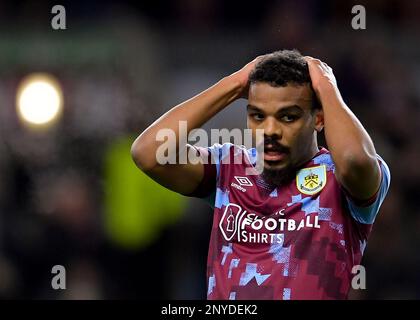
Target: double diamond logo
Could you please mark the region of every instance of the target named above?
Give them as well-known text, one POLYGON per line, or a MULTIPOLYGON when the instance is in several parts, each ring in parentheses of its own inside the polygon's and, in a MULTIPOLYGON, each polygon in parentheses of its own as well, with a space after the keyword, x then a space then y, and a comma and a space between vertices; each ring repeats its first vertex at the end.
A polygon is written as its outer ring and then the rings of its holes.
POLYGON ((234 176, 235 180, 240 184, 238 185, 245 186, 253 186, 252 182, 246 177, 238 176, 234 176))

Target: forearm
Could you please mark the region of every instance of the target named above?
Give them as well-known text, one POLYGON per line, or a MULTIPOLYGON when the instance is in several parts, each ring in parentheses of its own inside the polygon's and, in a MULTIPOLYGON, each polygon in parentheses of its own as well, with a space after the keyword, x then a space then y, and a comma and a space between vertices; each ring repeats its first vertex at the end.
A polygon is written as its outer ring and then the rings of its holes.
POLYGON ((133 144, 132 151, 133 157, 138 165, 144 168, 153 168, 156 164, 156 151, 163 142, 156 139, 159 131, 163 129, 168 129, 174 132, 176 137, 176 145, 175 150, 179 150, 179 145, 179 137, 180 133, 179 126, 180 121, 186 121, 188 134, 192 130, 200 127, 236 99, 238 98, 243 88, 241 83, 232 76, 227 76, 214 85, 201 93, 186 101, 174 107, 159 118, 142 133, 139 136, 133 144))
POLYGON ((337 87, 333 85, 328 85, 318 91, 318 95, 321 101, 323 107, 324 117, 324 126, 326 142, 333 158, 335 164, 339 171, 344 174, 351 172, 355 167, 360 169, 372 167, 372 163, 376 161, 376 152, 372 141, 365 129, 357 118, 344 102, 337 87))

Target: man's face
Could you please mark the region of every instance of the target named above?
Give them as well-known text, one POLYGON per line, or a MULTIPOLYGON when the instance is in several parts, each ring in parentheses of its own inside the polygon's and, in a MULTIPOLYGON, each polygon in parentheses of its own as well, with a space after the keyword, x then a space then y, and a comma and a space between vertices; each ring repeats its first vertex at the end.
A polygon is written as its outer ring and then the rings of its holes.
POLYGON ((255 83, 250 86, 247 109, 248 115, 248 128, 252 129, 255 138, 256 129, 264 129, 264 143, 257 146, 260 151, 264 145, 264 171, 267 172, 287 173, 294 172, 296 167, 311 158, 314 150, 317 146, 316 141, 316 129, 321 129, 323 125, 322 111, 312 111, 313 94, 309 84, 305 85, 292 85, 290 84, 285 87, 274 87, 266 83, 255 83))

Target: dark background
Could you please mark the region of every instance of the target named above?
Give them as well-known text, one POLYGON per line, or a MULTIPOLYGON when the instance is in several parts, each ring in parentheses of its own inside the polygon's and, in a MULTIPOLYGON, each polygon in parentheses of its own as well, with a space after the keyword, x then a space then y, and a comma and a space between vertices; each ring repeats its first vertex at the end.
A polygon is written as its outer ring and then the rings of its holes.
MULTIPOLYGON (((333 67, 344 99, 362 122, 374 140, 377 151, 389 164, 392 176, 391 188, 378 216, 362 262, 366 268, 367 289, 351 293, 353 299, 404 299, 420 297, 420 223, 419 206, 420 150, 418 146, 420 111, 420 1, 310 1, 223 1, 219 0, 129 1, 0 1, 0 299, 200 299, 206 296, 205 269, 212 211, 200 200, 184 198, 159 188, 135 169, 129 154, 130 144, 137 135, 169 108, 198 93, 259 55, 283 48, 296 48, 304 54, 320 58, 333 67), (20 121, 16 114, 16 94, 19 83, 24 76, 34 72, 46 72, 55 76, 62 86, 64 101, 63 115, 55 125, 42 130, 33 130, 20 121), (367 30, 353 30, 351 7, 356 4, 365 5, 367 15, 367 30), (67 274, 66 290, 52 290, 51 284, 53 265, 64 265, 67 274), (53 30, 51 9, 57 3, 66 8, 67 30, 53 30)), ((242 128, 246 127, 245 104, 244 100, 235 103, 209 122, 205 128, 242 128)))

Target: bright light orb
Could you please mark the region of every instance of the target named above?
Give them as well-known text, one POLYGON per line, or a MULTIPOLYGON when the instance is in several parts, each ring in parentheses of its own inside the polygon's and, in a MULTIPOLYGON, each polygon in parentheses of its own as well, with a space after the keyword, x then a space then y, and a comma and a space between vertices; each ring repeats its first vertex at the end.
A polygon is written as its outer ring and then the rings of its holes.
POLYGON ((61 86, 59 84, 52 76, 45 74, 33 74, 25 78, 20 84, 17 95, 17 106, 19 117, 26 123, 39 126, 48 124, 56 120, 61 113, 63 103, 61 86))

